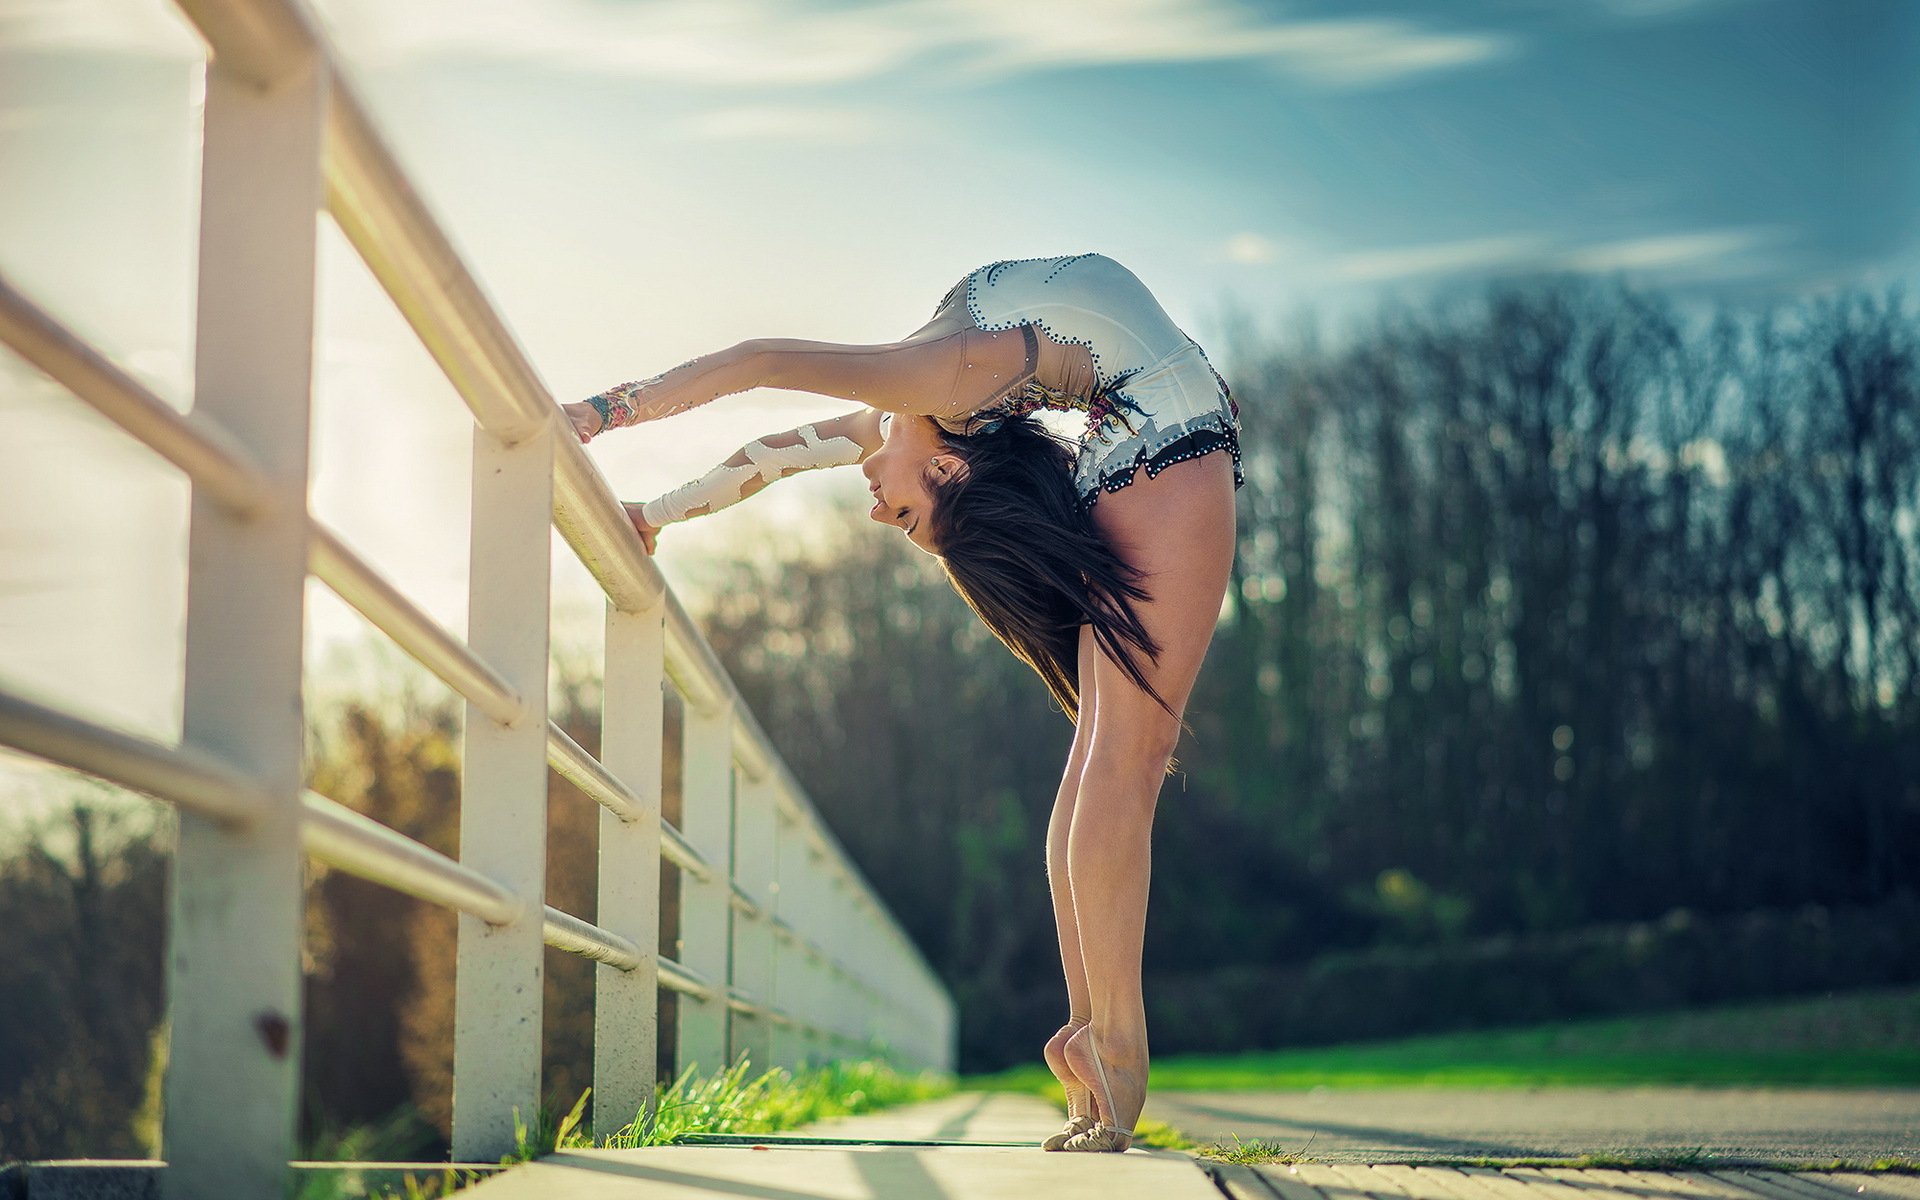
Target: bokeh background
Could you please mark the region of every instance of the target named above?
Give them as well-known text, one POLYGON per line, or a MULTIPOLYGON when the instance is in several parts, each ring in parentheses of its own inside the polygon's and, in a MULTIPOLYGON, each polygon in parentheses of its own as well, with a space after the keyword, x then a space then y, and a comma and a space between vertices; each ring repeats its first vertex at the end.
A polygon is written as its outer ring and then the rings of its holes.
MULTIPOLYGON (((1150 1020, 1157 1053, 1329 1042, 1920 981, 1920 310, 1920 10, 1897 0, 1462 0, 1458 3, 619 0, 314 3, 379 126, 558 399, 574 399, 751 336, 882 342, 917 328, 956 277, 988 260, 1101 251, 1131 266, 1227 377, 1241 405, 1246 463, 1237 572, 1157 826, 1148 954, 1150 1020)), ((966 1070, 1026 1063, 1064 1015, 1040 839, 1071 730, 1036 680, 980 630, 927 558, 864 517, 858 477, 825 471, 663 536, 661 560, 819 807, 961 1000, 966 1070)), ((201 46, 160 0, 0 0, 0 272, 175 405, 190 406, 201 46)), ((141 1153, 153 1137, 167 826, 152 806, 17 758, 0 761, 0 1156, 141 1153)), ((0 352, 0 680, 11 689, 164 742, 179 735, 187 491, 175 474, 12 356, 0 352)), ((451 629, 465 628, 469 417, 337 232, 322 219, 312 501, 317 514, 451 629)), ((307 1135, 433 1140, 446 1122, 452 920, 353 880, 317 876, 311 906, 307 1135)), ((445 849, 456 838, 458 709, 317 586, 308 600, 315 786, 445 849)), ((848 409, 832 399, 759 390, 592 445, 616 491, 641 500, 694 476, 755 435, 848 409)), ((561 547, 554 590, 556 711, 582 744, 594 746, 599 593, 561 547)), ((550 960, 548 1082, 570 1100, 584 1082, 589 995, 582 963, 550 960)), ((592 915, 591 810, 571 796, 554 805, 553 903, 592 915)))

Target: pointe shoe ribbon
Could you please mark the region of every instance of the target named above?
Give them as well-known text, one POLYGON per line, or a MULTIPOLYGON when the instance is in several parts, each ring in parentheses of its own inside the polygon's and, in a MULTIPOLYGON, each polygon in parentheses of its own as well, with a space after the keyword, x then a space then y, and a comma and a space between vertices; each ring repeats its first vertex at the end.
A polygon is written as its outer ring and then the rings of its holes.
POLYGON ((1061 1130, 1045 1139, 1042 1144, 1042 1149, 1048 1151, 1058 1151, 1063 1149, 1069 1140, 1092 1129, 1097 1124, 1093 1116, 1083 1115, 1070 1116, 1061 1130))

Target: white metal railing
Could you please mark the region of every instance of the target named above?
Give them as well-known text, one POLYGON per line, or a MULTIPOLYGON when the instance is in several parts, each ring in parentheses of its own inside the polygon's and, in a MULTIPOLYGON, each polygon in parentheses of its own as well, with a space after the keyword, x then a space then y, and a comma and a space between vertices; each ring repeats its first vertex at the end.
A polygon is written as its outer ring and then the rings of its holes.
POLYGON ((263 1195, 280 1188, 292 1147, 298 1090, 303 856, 460 912, 453 1113, 455 1159, 493 1160, 513 1146, 513 1118, 538 1106, 543 944, 596 959, 594 1105, 602 1130, 621 1124, 654 1098, 659 988, 678 992, 675 1062, 717 1069, 742 1055, 787 1066, 852 1051, 886 1054, 906 1067, 953 1067, 954 1002, 813 809, 658 571, 511 334, 406 180, 300 0, 179 0, 208 43, 194 410, 182 416, 0 278, 0 340, 179 468, 193 484, 184 729, 178 748, 130 737, 0 691, 0 743, 172 802, 180 814, 169 936, 170 1055, 164 1117, 167 1196, 263 1195), (330 213, 474 413, 470 634, 465 642, 437 624, 307 512, 316 209, 330 213), (301 591, 311 572, 466 700, 461 853, 452 859, 302 787, 301 591), (549 526, 557 527, 608 595, 602 749, 597 762, 547 716, 549 526), (596 923, 544 905, 546 770, 550 766, 602 806, 596 923), (684 699, 681 829, 660 819, 664 687, 684 699), (657 906, 662 858, 682 872, 678 956, 660 953, 657 906))

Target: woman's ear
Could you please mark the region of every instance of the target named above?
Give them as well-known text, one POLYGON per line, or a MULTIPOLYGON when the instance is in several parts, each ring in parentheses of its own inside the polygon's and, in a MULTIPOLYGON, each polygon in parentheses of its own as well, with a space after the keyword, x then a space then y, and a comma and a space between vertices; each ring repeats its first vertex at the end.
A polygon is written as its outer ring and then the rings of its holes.
POLYGON ((932 457, 930 468, 933 480, 940 484, 946 484, 964 478, 967 473, 967 465, 964 459, 954 453, 939 453, 932 457))

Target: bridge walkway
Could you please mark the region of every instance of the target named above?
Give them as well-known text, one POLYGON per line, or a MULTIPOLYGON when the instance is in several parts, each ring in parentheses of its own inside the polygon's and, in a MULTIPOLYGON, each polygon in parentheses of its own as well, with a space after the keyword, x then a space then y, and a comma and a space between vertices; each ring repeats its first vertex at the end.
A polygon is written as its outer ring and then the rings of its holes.
POLYGON ((938 1100, 859 1117, 823 1122, 789 1134, 744 1136, 719 1143, 631 1151, 572 1151, 507 1172, 471 1191, 478 1199, 508 1200, 566 1196, 580 1200, 711 1200, 721 1196, 757 1200, 996 1200, 1034 1196, 1053 1200, 1367 1200, 1920 1200, 1920 1176, 1873 1172, 1781 1171, 1754 1166, 1675 1171, 1360 1162, 1241 1165, 1203 1160, 1180 1152, 1137 1149, 1122 1155, 1047 1154, 1037 1150, 1038 1138, 1058 1128, 1060 1112, 1037 1097, 1008 1093, 961 1093, 938 1100))

